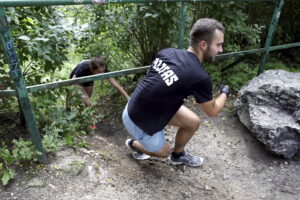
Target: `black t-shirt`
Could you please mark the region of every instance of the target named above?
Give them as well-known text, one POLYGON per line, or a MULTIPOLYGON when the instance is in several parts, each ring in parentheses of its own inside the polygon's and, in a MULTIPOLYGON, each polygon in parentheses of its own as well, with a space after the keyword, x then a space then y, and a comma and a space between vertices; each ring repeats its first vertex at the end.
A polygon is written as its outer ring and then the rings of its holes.
MULTIPOLYGON (((90 64, 91 60, 84 60, 78 64, 73 70, 71 73, 69 78, 72 79, 74 75, 77 77, 81 77, 93 75, 91 71, 90 70, 90 64)), ((90 82, 81 83, 81 85, 86 87, 89 86, 93 86, 94 82, 95 81, 88 81, 90 82)))
POLYGON ((207 72, 205 72, 196 55, 185 50, 180 50, 171 48, 160 51, 155 57, 151 67, 147 74, 137 87, 131 96, 128 107, 128 112, 131 119, 135 124, 148 134, 151 135, 163 129, 168 123, 181 106, 188 95, 193 95, 198 103, 203 103, 212 100, 212 83, 210 77, 207 72))

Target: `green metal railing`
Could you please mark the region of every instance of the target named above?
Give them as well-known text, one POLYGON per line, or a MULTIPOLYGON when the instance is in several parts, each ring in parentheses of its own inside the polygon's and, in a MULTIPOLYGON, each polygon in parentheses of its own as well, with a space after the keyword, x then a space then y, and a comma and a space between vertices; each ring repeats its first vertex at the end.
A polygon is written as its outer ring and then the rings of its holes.
POLYGON ((42 0, 44 1, 38 0, 1 0, 0 5, 1 6, 6 6, 4 7, 13 6, 42 6, 63 5, 69 5, 90 4, 101 4, 99 5, 106 3, 139 3, 160 2, 275 2, 279 0, 42 0))
POLYGON ((265 45, 265 49, 266 49, 264 53, 263 54, 260 64, 258 72, 258 74, 262 73, 264 70, 264 66, 266 63, 269 53, 271 44, 276 28, 276 27, 278 23, 281 11, 282 8, 284 3, 284 0, 279 0, 275 8, 271 22, 271 23, 267 37, 267 39, 265 45))
POLYGON ((46 157, 44 151, 42 147, 41 139, 36 123, 31 106, 26 87, 17 56, 13 42, 11 32, 9 28, 7 19, 5 15, 4 9, 0 7, 0 37, 2 44, 4 50, 8 59, 11 75, 14 81, 15 89, 16 87, 16 92, 20 106, 22 109, 27 125, 28 130, 31 136, 32 141, 35 145, 37 150, 43 153, 38 157, 41 162, 46 162, 46 157))
POLYGON ((187 9, 187 4, 186 2, 182 2, 181 16, 179 28, 179 37, 178 48, 181 48, 179 49, 183 48, 183 44, 184 32, 184 28, 186 23, 186 19, 187 13, 186 15, 187 9))
MULTIPOLYGON (((141 67, 133 68, 119 71, 106 73, 104 74, 100 74, 83 77, 75 79, 63 80, 56 82, 31 86, 26 87, 28 93, 32 93, 37 92, 43 90, 52 89, 56 88, 85 82, 97 80, 102 80, 107 79, 113 77, 117 77, 132 74, 139 73, 147 71, 150 67, 151 66, 143 66, 141 67)), ((221 60, 230 58, 235 57, 242 57, 248 55, 262 53, 266 51, 265 47, 258 49, 254 49, 231 53, 226 53, 215 56, 217 60, 221 60)), ((283 49, 295 47, 300 47, 300 42, 296 43, 294 43, 270 47, 269 52, 279 50, 279 49, 283 49)), ((14 90, 4 90, 0 91, 0 97, 16 96, 16 91, 14 90)))
POLYGON ((232 57, 242 57, 251 54, 263 53, 258 70, 258 75, 264 71, 264 65, 266 64, 269 53, 272 51, 294 47, 300 47, 300 42, 275 46, 271 46, 272 41, 284 2, 284 0, 46 0, 42 1, 38 0, 0 0, 0 36, 1 42, 9 63, 11 75, 14 81, 15 90, 8 90, 0 91, 0 97, 13 96, 17 96, 26 121, 27 126, 31 136, 31 138, 36 147, 43 154, 39 157, 39 161, 45 162, 46 158, 44 151, 42 147, 40 135, 36 125, 28 94, 42 90, 45 90, 89 81, 106 79, 112 77, 116 77, 131 74, 144 72, 151 66, 147 66, 102 74, 79 78, 70 80, 66 80, 50 83, 26 87, 22 74, 15 49, 14 47, 12 35, 8 24, 6 15, 3 7, 24 6, 42 6, 65 5, 93 4, 98 5, 110 3, 128 3, 171 2, 182 2, 182 5, 178 37, 179 35, 178 48, 183 48, 183 40, 185 32, 186 23, 187 3, 192 2, 272 2, 277 3, 276 4, 264 48, 243 51, 218 55, 217 54, 217 59, 224 59, 232 57))

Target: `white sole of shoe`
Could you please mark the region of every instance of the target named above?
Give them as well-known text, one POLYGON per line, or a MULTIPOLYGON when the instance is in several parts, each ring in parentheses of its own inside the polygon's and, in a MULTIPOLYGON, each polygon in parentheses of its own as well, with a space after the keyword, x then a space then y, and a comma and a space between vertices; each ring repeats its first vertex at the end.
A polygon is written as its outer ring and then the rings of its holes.
MULTIPOLYGON (((133 158, 137 160, 146 160, 150 158, 151 156, 148 155, 143 153, 140 157, 137 157, 132 153, 133 158)), ((125 141, 125 145, 132 151, 132 148, 129 144, 131 140, 132 139, 128 139, 125 141)))
POLYGON ((168 159, 170 162, 170 164, 175 166, 182 165, 186 165, 192 167, 198 167, 202 165, 204 160, 201 156, 200 159, 200 163, 195 165, 187 164, 186 164, 182 162, 173 162, 169 156, 168 159))

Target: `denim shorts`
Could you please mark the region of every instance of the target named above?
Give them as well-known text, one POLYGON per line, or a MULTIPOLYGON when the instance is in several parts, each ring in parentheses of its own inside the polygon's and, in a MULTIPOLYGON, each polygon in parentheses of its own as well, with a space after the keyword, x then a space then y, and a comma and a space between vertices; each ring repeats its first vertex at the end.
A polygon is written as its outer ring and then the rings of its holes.
POLYGON ((140 143, 146 151, 152 152, 156 152, 158 151, 165 145, 166 141, 163 130, 160 131, 155 133, 153 136, 149 135, 139 128, 130 118, 128 114, 128 108, 127 110, 128 105, 129 104, 127 104, 123 112, 123 114, 122 116, 123 122, 127 130, 133 137, 135 139, 140 142, 140 143))

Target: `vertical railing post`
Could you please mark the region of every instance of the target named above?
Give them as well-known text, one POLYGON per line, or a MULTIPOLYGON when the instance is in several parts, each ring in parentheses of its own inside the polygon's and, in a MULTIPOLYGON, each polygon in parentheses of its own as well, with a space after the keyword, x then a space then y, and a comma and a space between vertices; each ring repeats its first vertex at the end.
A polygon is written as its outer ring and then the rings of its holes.
POLYGON ((0 39, 2 43, 3 49, 7 57, 9 63, 10 69, 10 73, 14 81, 14 84, 19 102, 23 111, 29 133, 30 133, 31 139, 36 148, 41 154, 38 158, 40 162, 46 162, 46 158, 45 153, 42 146, 41 139, 36 123, 30 102, 21 70, 13 42, 13 38, 10 30, 5 12, 3 7, 0 7, 0 39))
POLYGON ((178 48, 181 49, 183 48, 183 41, 185 30, 186 23, 186 19, 187 13, 186 15, 187 9, 187 2, 182 2, 181 9, 181 16, 179 30, 179 37, 178 48))
POLYGON ((283 8, 284 0, 278 0, 276 7, 275 7, 273 15, 269 29, 267 37, 265 44, 265 51, 262 55, 259 67, 257 74, 258 75, 264 72, 264 68, 270 51, 270 47, 272 43, 272 41, 276 28, 277 25, 280 17, 282 6, 283 8))

